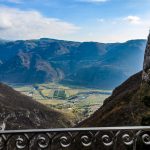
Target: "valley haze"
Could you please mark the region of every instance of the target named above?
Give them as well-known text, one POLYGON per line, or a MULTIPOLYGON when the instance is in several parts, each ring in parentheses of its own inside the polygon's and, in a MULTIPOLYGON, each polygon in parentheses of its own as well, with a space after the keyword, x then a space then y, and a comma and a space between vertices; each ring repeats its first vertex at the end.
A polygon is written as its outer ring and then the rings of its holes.
MULTIPOLYGON (((111 95, 112 90, 133 74, 142 70, 143 56, 146 43, 146 40, 142 39, 130 40, 123 43, 110 43, 88 42, 78 42, 44 38, 39 39, 10 41, 4 40, 0 40, 0 81, 13 87, 17 92, 5 85, 1 84, 1 95, 9 99, 10 101, 9 92, 13 94, 18 99, 14 99, 13 106, 15 102, 20 107, 15 109, 12 117, 8 113, 7 119, 1 118, 9 128, 15 129, 16 125, 13 126, 7 125, 7 121, 14 118, 18 121, 20 118, 16 112, 22 107, 25 109, 18 100, 19 97, 31 102, 29 102, 40 106, 39 108, 35 108, 37 112, 46 111, 43 109, 48 109, 54 114, 56 113, 62 122, 58 120, 60 126, 70 127, 78 124, 80 125, 87 124, 83 120, 95 114, 94 112, 99 110, 99 108, 104 107, 108 97, 111 95), (7 91, 8 89, 8 96, 6 97, 7 91), (24 95, 20 95, 21 92, 24 95)), ((30 120, 30 118, 24 111, 19 113, 24 116, 26 120, 30 120)), ((19 128, 27 128, 26 123, 24 123, 19 128)), ((38 127, 42 127, 42 123, 40 121, 38 127)), ((36 117, 36 112, 32 112, 36 117)), ((35 124, 34 128, 38 128, 35 124)), ((17 122, 13 123, 17 125, 17 122)), ((52 126, 55 126, 55 122, 52 126)))
POLYGON ((8 83, 19 83, 26 84, 43 83, 54 82, 66 85, 80 86, 89 88, 112 89, 117 86, 130 76, 135 73, 141 70, 142 66, 144 51, 146 43, 146 40, 132 40, 122 43, 109 43, 87 42, 77 42, 60 40, 45 38, 41 38, 41 39, 9 41, 5 40, 0 40, 0 81, 8 83))

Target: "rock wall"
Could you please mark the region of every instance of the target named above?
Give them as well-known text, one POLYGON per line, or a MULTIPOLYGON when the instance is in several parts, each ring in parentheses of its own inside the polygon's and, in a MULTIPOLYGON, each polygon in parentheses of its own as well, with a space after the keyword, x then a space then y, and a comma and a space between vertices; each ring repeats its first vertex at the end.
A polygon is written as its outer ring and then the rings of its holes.
POLYGON ((143 69, 142 80, 146 82, 150 83, 150 34, 149 34, 147 43, 145 51, 144 60, 143 69))

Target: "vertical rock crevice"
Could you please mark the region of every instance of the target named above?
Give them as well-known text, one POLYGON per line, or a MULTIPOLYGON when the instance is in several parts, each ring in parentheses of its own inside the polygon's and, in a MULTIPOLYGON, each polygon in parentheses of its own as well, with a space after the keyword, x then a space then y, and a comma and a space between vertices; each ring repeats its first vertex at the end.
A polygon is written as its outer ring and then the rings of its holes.
POLYGON ((145 51, 144 60, 143 69, 142 80, 148 83, 150 83, 150 32, 148 38, 148 39, 145 51))

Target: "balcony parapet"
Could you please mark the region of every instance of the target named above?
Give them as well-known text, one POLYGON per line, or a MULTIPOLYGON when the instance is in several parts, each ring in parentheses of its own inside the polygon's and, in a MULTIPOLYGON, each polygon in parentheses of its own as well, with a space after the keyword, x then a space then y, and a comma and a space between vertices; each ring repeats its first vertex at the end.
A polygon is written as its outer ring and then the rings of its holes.
POLYGON ((89 150, 100 150, 98 149, 107 150, 146 150, 150 149, 150 126, 133 126, 131 127, 111 127, 89 128, 76 128, 44 129, 22 130, 14 130, 0 131, 0 150, 60 150, 64 149, 69 150, 80 150, 84 149, 89 150))

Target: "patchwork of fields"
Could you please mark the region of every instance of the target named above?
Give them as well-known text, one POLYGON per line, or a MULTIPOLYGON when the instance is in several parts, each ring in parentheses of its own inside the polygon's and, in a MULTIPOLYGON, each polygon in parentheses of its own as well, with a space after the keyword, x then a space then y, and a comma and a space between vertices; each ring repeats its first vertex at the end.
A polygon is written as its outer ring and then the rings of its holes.
POLYGON ((48 107, 55 109, 63 113, 69 117, 72 121, 75 124, 88 117, 102 105, 104 100, 109 96, 110 96, 112 91, 108 90, 102 90, 90 89, 78 87, 69 87, 54 83, 46 83, 48 84, 44 84, 24 85, 13 85, 12 87, 16 90, 26 95, 31 97, 37 101, 47 106, 48 107))

